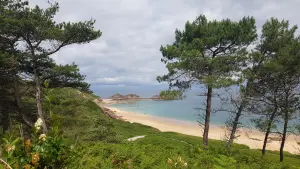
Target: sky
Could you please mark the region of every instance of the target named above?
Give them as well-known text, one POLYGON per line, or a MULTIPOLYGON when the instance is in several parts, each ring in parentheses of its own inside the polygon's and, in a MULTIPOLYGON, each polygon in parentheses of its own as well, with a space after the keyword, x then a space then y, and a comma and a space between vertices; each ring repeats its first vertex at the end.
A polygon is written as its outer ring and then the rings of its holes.
MULTIPOLYGON (((156 77, 167 73, 165 66, 161 61, 162 56, 159 50, 161 45, 171 44, 175 39, 174 33, 176 28, 183 30, 186 21, 192 21, 201 14, 204 14, 209 20, 229 18, 236 21, 240 19, 244 16, 251 16, 255 17, 258 30, 260 30, 262 25, 268 18, 273 17, 289 20, 291 25, 300 24, 298 17, 298 8, 300 5, 300 0, 203 0, 56 0, 60 4, 60 9, 57 15, 54 19, 59 22, 66 21, 76 22, 92 19, 96 20, 95 28, 101 30, 102 36, 98 39, 87 44, 67 46, 51 57, 55 59, 58 64, 66 64, 74 62, 80 67, 81 73, 86 75, 86 81, 90 83, 93 92, 105 98, 117 93, 125 94, 134 93, 144 97, 149 97, 159 93, 159 91, 167 89, 168 85, 164 83, 157 83, 156 77)), ((42 7, 48 7, 47 0, 29 0, 32 6, 36 4, 42 7)), ((54 2, 54 0, 49 0, 50 2, 54 2)))

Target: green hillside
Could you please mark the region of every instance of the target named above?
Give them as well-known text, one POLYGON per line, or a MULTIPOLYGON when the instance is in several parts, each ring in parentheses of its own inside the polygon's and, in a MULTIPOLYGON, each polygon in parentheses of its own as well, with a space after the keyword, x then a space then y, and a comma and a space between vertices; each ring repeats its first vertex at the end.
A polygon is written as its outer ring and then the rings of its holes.
POLYGON ((235 168, 239 169, 276 168, 299 168, 300 164, 299 156, 293 155, 286 153, 286 157, 283 163, 279 163, 279 156, 277 152, 268 152, 262 160, 260 150, 250 150, 247 146, 243 145, 234 144, 230 152, 224 149, 225 142, 214 140, 210 140, 210 145, 208 149, 204 149, 201 145, 201 138, 176 133, 166 132, 161 132, 151 127, 112 119, 104 115, 103 111, 92 101, 93 97, 88 97, 88 95, 79 94, 76 90, 70 89, 56 89, 55 95, 57 102, 61 103, 56 110, 62 110, 62 127, 65 137, 76 142, 76 147, 78 155, 78 161, 74 161, 74 167, 91 169, 102 168, 108 169, 111 168, 155 168, 159 169, 166 168, 211 168, 222 169, 235 168), (138 139, 135 141, 127 141, 128 138, 145 135, 145 138, 138 139))
MULTIPOLYGON (((263 15, 256 9, 264 4, 253 3, 254 13, 239 13, 235 16, 223 14, 224 10, 219 8, 214 2, 200 4, 204 10, 210 5, 219 11, 204 11, 208 16, 201 14, 202 9, 185 1, 168 3, 163 1, 140 3, 106 2, 64 1, 61 6, 54 0, 0 0, 0 169, 164 169, 179 168, 202 169, 293 169, 300 168, 300 156, 284 152, 293 145, 287 140, 288 136, 295 138, 300 137, 299 107, 300 103, 300 38, 297 25, 290 24, 289 20, 280 20, 269 15, 263 15), (149 93, 168 88, 152 98, 154 100, 175 100, 184 98, 187 91, 195 89, 192 94, 203 97, 203 105, 199 100, 196 106, 202 123, 203 138, 170 132, 161 132, 157 129, 140 124, 126 122, 101 105, 103 100, 92 92, 100 92, 104 95, 114 92, 132 92, 149 93), (233 144, 234 140, 238 137, 238 130, 248 124, 242 120, 246 115, 251 117, 251 125, 264 134, 263 145, 260 150, 254 150, 245 145, 233 144), (230 113, 224 124, 228 130, 226 141, 214 140, 209 139, 213 113, 218 111, 230 113), (267 145, 275 133, 279 151, 266 151, 267 145), (160 60, 165 67, 159 66, 158 49, 161 54, 160 60), (89 4, 98 9, 81 8, 89 4), (159 11, 164 4, 169 9, 159 11), (195 10, 199 14, 192 21, 195 10), (172 33, 174 42, 169 41, 172 33), (194 6, 190 11, 187 6, 194 6), (67 9, 71 4, 72 10, 67 9)), ((138 95, 128 94, 127 99, 138 99, 138 95)), ((300 152, 300 142, 293 147, 300 152)), ((235 1, 226 6, 235 6, 235 1)), ((253 6, 247 3, 240 7, 253 6)), ((281 19, 286 15, 275 15, 281 19)))

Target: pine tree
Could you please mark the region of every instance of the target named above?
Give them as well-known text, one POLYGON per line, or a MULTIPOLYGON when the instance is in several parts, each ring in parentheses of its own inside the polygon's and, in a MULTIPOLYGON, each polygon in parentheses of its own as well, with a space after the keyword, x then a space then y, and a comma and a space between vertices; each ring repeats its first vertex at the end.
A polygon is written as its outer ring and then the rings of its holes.
POLYGON ((245 17, 237 22, 227 19, 219 21, 215 20, 209 22, 204 15, 200 15, 193 23, 187 22, 183 31, 177 29, 175 32, 175 41, 172 45, 168 45, 160 48, 163 56, 162 60, 166 65, 169 72, 168 74, 157 78, 159 82, 164 81, 169 82, 170 87, 177 87, 180 89, 185 89, 190 88, 193 83, 205 85, 207 89, 206 98, 206 105, 205 120, 203 136, 203 141, 204 145, 208 146, 208 136, 212 101, 213 89, 229 86, 237 82, 231 78, 235 73, 240 71, 240 67, 243 65, 246 53, 246 47, 257 37, 256 33, 255 20, 250 17, 245 17))
POLYGON ((62 83, 74 86, 76 85, 81 86, 82 90, 88 90, 89 85, 83 82, 84 76, 80 75, 77 66, 73 65, 58 66, 50 57, 50 55, 55 53, 67 45, 88 43, 92 40, 99 38, 102 35, 100 31, 94 29, 95 20, 74 23, 68 22, 56 23, 53 19, 59 8, 58 3, 52 4, 48 9, 42 9, 38 6, 33 8, 29 7, 27 1, 17 0, 7 0, 1 1, 0 24, 0 39, 7 42, 0 45, 0 47, 5 47, 9 46, 11 55, 18 64, 18 68, 14 75, 15 96, 19 111, 23 111, 24 106, 22 104, 19 85, 20 78, 18 76, 19 73, 26 74, 27 77, 31 77, 35 87, 35 95, 38 118, 43 119, 43 129, 45 133, 47 130, 46 121, 41 102, 43 78, 48 78, 47 81, 51 77, 53 82, 57 85, 62 83), (21 50, 18 50, 17 46, 18 44, 22 46, 21 50), (63 82, 62 77, 69 78, 63 82), (60 76, 60 78, 52 76, 54 75, 60 76), (51 76, 47 77, 44 75, 51 75, 51 76))
POLYGON ((20 88, 18 74, 22 73, 19 66, 20 64, 19 59, 24 55, 21 55, 19 50, 16 47, 21 35, 20 35, 18 22, 20 17, 21 17, 20 12, 28 5, 28 1, 14 0, 4 0, 0 2, 0 53, 2 62, 1 67, 2 72, 1 75, 3 79, 4 84, 6 84, 3 88, 3 93, 8 92, 10 93, 10 97, 13 97, 9 100, 16 102, 9 105, 11 110, 17 110, 18 114, 17 120, 18 120, 22 123, 26 124, 27 126, 31 126, 30 120, 25 116, 22 102, 21 101, 20 88))
POLYGON ((21 11, 22 16, 19 21, 20 30, 21 36, 21 40, 26 43, 26 48, 27 60, 30 65, 27 73, 32 75, 35 83, 36 95, 36 102, 38 117, 43 120, 43 129, 45 133, 47 130, 45 116, 44 118, 41 102, 41 85, 42 83, 41 78, 43 71, 52 66, 52 62, 49 56, 57 52, 62 48, 68 45, 75 44, 81 44, 90 42, 90 41, 98 38, 101 36, 101 32, 98 30, 94 30, 94 25, 95 21, 93 20, 83 22, 73 23, 67 22, 60 23, 56 23, 53 19, 57 12, 59 8, 58 4, 56 3, 46 9, 42 9, 37 6, 33 8, 27 7, 21 11))
POLYGON ((276 18, 272 18, 263 25, 262 33, 260 41, 252 55, 254 60, 256 71, 252 76, 253 80, 253 92, 255 93, 253 105, 262 105, 264 111, 260 111, 261 116, 260 119, 254 120, 259 128, 265 132, 265 136, 262 151, 262 155, 264 155, 269 135, 274 132, 274 126, 279 125, 279 123, 276 124, 277 119, 282 120, 284 124, 282 135, 281 156, 281 162, 283 159, 283 149, 287 131, 287 125, 293 114, 295 112, 294 107, 297 103, 295 99, 294 94, 298 92, 296 87, 299 83, 299 72, 297 69, 293 69, 294 66, 299 67, 298 52, 299 48, 298 43, 298 38, 294 36, 297 26, 289 27, 289 22, 284 20, 279 22, 276 18))

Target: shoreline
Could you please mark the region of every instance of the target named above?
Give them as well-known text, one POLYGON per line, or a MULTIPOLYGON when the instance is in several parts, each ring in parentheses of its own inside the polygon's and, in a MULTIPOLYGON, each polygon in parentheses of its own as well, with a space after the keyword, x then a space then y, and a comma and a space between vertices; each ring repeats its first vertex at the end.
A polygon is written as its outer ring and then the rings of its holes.
MULTIPOLYGON (((103 101, 104 105, 102 106, 113 111, 116 115, 120 117, 125 121, 133 123, 138 123, 156 128, 163 132, 175 132, 188 135, 202 137, 202 128, 195 122, 191 122, 173 119, 162 117, 154 116, 146 114, 143 114, 132 112, 123 111, 117 108, 114 108, 111 104, 115 103, 115 101, 111 102, 111 100, 104 99, 103 101)), ((253 129, 241 128, 237 134, 238 138, 234 140, 234 143, 243 144, 248 146, 252 149, 261 149, 263 144, 264 133, 253 129)), ((211 139, 220 140, 224 140, 226 131, 224 127, 219 126, 210 124, 209 138, 211 139)), ((299 151, 300 146, 298 145, 294 135, 288 135, 284 149, 284 150, 293 154, 300 154, 300 149, 299 151)), ((270 134, 269 140, 267 146, 267 150, 279 151, 280 143, 278 135, 270 134)))
POLYGON ((103 103, 106 105, 117 104, 121 104, 125 103, 124 104, 132 102, 145 101, 165 101, 161 99, 144 98, 138 98, 140 99, 130 99, 124 100, 120 99, 120 100, 107 99, 103 99, 103 103))

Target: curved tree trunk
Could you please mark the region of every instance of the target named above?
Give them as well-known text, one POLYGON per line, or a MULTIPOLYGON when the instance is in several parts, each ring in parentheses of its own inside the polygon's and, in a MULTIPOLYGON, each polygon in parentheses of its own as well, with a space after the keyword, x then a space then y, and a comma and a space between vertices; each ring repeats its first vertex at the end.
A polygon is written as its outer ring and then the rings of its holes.
POLYGON ((41 101, 41 86, 40 81, 36 70, 35 68, 34 72, 36 87, 36 95, 35 93, 36 99, 36 103, 37 107, 38 117, 39 118, 43 121, 42 126, 43 132, 46 133, 47 133, 47 128, 45 119, 43 113, 41 101))
POLYGON ((239 120, 242 114, 243 109, 244 111, 245 103, 245 102, 244 99, 238 109, 238 113, 237 111, 235 118, 233 122, 231 133, 228 141, 226 147, 229 148, 230 148, 231 144, 232 146, 233 141, 235 138, 235 134, 237 130, 237 127, 239 123, 239 120))
POLYGON ((280 162, 282 162, 284 157, 283 152, 285 144, 287 132, 288 120, 289 122, 288 116, 288 112, 285 112, 284 123, 283 134, 281 142, 280 151, 280 162))
POLYGON ((5 103, 2 99, 1 102, 2 105, 0 105, 0 113, 2 117, 1 119, 2 127, 3 131, 7 131, 9 128, 9 115, 7 111, 5 105, 5 103))
POLYGON ((33 126, 32 122, 28 119, 27 118, 25 114, 24 115, 24 110, 23 110, 24 108, 21 100, 20 89, 19 87, 17 75, 15 75, 13 76, 13 80, 14 94, 15 100, 17 107, 18 112, 21 119, 21 121, 23 121, 27 126, 32 127, 33 127, 33 126))
POLYGON ((204 146, 208 146, 208 136, 209 130, 210 120, 211 108, 212 92, 212 87, 209 86, 208 88, 207 97, 206 107, 205 122, 203 136, 203 142, 204 146))
POLYGON ((274 120, 276 114, 278 110, 278 106, 276 104, 274 108, 274 109, 268 122, 266 131, 264 139, 262 151, 262 155, 264 156, 265 154, 267 143, 268 138, 271 131, 272 124, 274 120))

